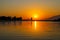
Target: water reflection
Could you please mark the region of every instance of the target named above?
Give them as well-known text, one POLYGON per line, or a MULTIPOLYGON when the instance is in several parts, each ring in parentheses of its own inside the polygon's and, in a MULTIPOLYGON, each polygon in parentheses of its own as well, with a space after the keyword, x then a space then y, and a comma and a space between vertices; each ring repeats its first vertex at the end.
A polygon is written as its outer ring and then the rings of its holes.
POLYGON ((36 25, 37 25, 35 20, 35 31, 36 29, 36 25))
POLYGON ((33 21, 23 21, 25 22, 19 21, 15 21, 17 22, 0 22, 0 40, 2 39, 3 40, 8 40, 6 39, 11 40, 9 39, 14 40, 25 40, 23 39, 28 40, 35 40, 33 39, 39 40, 37 39, 42 40, 47 40, 52 39, 56 40, 54 39, 60 40, 60 23, 58 22, 47 22, 33 21))

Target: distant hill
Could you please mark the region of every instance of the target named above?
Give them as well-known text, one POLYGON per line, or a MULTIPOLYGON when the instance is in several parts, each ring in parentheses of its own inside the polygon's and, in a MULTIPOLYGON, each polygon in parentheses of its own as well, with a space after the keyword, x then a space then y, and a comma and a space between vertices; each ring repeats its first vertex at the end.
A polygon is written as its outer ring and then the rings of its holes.
POLYGON ((56 15, 58 16, 54 16, 50 18, 48 18, 48 20, 59 21, 60 21, 60 15, 56 15))

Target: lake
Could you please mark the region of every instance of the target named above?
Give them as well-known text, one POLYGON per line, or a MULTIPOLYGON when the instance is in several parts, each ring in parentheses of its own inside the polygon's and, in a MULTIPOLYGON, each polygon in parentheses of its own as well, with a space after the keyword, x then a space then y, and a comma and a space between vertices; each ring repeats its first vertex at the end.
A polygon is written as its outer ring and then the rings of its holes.
POLYGON ((37 21, 17 21, 15 22, 0 22, 0 40, 60 40, 60 22, 51 22, 37 21))

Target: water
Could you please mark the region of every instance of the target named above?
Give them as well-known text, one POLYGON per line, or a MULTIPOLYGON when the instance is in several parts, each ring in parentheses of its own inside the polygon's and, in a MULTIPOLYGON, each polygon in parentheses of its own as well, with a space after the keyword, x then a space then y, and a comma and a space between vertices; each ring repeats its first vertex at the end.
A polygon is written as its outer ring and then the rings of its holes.
POLYGON ((35 21, 31 21, 33 22, 29 21, 25 21, 21 22, 19 21, 15 21, 17 22, 0 22, 0 40, 60 40, 60 23, 58 22, 47 22, 35 21))

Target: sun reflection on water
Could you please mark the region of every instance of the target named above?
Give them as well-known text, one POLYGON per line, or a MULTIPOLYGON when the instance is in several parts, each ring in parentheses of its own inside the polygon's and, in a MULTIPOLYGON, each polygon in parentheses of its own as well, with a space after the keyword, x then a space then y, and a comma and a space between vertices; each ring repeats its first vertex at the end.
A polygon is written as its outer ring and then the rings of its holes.
POLYGON ((7 39, 7 37, 13 40, 16 39, 16 40, 19 39, 23 39, 21 40, 29 38, 28 39, 28 40, 33 39, 41 39, 39 38, 43 39, 48 38, 46 39, 51 38, 51 39, 54 38, 52 39, 59 38, 60 36, 59 37, 60 33, 60 29, 59 26, 60 28, 60 23, 49 22, 45 22, 35 21, 31 21, 33 22, 27 21, 28 22, 25 21, 21 23, 19 22, 12 22, 8 24, 8 23, 1 24, 0 22, 0 36, 2 36, 2 39, 5 38, 7 39))
POLYGON ((34 24, 35 22, 34 26, 35 24, 35 31, 36 29, 36 25, 37 25, 35 20, 34 24))

